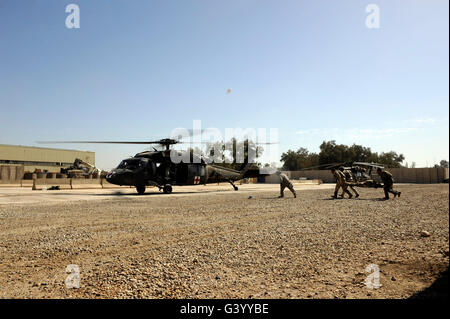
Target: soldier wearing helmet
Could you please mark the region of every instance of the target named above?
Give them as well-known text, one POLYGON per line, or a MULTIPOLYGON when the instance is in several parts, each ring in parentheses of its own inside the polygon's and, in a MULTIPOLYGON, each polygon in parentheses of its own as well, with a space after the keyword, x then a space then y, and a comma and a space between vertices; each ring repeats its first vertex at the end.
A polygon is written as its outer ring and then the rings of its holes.
POLYGON ((284 189, 287 187, 293 194, 295 199, 296 197, 296 193, 294 188, 288 177, 283 173, 280 172, 282 171, 277 171, 276 173, 280 178, 280 194, 279 198, 283 198, 284 196, 284 189))
POLYGON ((377 171, 377 172, 381 179, 383 183, 383 186, 385 195, 385 199, 388 200, 389 198, 389 193, 393 193, 395 199, 396 196, 400 197, 401 193, 393 189, 393 185, 394 181, 392 174, 389 171, 383 170, 379 167, 378 166, 377 171))
MULTIPOLYGON (((355 182, 352 172, 348 169, 345 169, 342 165, 341 167, 340 165, 339 170, 344 173, 345 179, 345 181, 348 187, 352 190, 355 195, 355 199, 359 197, 359 194, 352 184, 355 182)), ((344 198, 344 190, 340 196, 340 197, 344 198)), ((351 199, 351 196, 350 197, 351 199)))
POLYGON ((336 179, 336 185, 334 193, 335 194, 331 196, 336 199, 337 199, 337 195, 340 188, 342 188, 343 194, 344 192, 346 193, 350 196, 348 197, 351 198, 354 196, 347 190, 348 186, 346 182, 345 176, 343 172, 334 168, 333 169, 332 167, 331 172, 336 179))

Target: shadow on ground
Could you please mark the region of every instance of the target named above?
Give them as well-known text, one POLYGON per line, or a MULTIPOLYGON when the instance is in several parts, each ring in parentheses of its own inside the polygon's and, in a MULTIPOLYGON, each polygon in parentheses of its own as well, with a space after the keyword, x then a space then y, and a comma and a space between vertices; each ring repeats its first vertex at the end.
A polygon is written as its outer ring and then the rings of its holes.
POLYGON ((346 200, 355 200, 359 201, 363 200, 368 201, 387 201, 383 198, 360 198, 362 197, 354 198, 336 198, 331 197, 327 198, 322 198, 322 200, 329 200, 333 201, 346 200))
MULTIPOLYGON (((159 195, 170 196, 170 194, 164 194, 166 193, 154 191, 156 192, 146 192, 143 194, 133 193, 135 192, 131 193, 122 192, 118 191, 119 192, 101 194, 103 193, 97 194, 88 194, 86 195, 95 196, 100 196, 104 197, 111 196, 111 197, 118 196, 134 196, 138 197, 147 196, 157 196, 159 195)), ((198 192, 193 192, 195 191, 190 192, 186 191, 184 192, 172 192, 171 194, 191 194, 200 193, 198 192)))
POLYGON ((447 267, 447 270, 441 273, 438 279, 436 279, 434 283, 429 287, 421 291, 416 293, 409 298, 412 299, 449 299, 449 270, 447 267))

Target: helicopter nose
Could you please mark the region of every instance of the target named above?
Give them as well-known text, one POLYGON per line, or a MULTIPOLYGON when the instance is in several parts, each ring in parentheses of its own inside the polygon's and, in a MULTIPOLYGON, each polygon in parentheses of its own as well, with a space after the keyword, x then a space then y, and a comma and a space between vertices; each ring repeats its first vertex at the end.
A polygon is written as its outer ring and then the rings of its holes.
POLYGON ((109 172, 109 174, 108 172, 106 176, 105 176, 107 181, 112 184, 114 184, 115 176, 116 174, 113 172, 109 172))
POLYGON ((117 185, 134 185, 134 180, 132 172, 125 171, 119 170, 121 171, 114 171, 110 172, 106 175, 106 179, 109 183, 117 185))
POLYGON ((122 185, 123 183, 122 179, 122 174, 121 174, 117 172, 110 172, 106 175, 106 179, 108 183, 118 185, 122 185))

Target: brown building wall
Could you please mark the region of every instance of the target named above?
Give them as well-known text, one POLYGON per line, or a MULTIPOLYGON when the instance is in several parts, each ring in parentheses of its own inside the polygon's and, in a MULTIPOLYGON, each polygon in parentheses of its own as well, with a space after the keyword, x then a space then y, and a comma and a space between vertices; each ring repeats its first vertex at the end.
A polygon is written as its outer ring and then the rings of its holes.
POLYGON ((11 164, 20 164, 24 165, 24 170, 30 172, 34 172, 36 168, 42 171, 46 170, 49 172, 59 172, 61 167, 66 167, 73 164, 75 159, 79 158, 95 166, 95 152, 71 150, 49 148, 31 147, 26 146, 4 145, 0 145, 0 164, 10 163, 11 164))

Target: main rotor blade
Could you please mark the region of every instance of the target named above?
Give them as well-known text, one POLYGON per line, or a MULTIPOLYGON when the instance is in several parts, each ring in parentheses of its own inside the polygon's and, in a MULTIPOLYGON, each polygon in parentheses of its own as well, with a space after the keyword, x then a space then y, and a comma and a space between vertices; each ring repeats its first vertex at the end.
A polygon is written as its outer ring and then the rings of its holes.
POLYGON ((353 162, 354 165, 360 165, 372 167, 380 168, 384 168, 384 166, 382 164, 376 163, 359 162, 353 162))
MULTIPOLYGON (((155 144, 163 145, 170 144, 170 145, 175 144, 195 144, 192 142, 188 142, 176 141, 173 143, 166 143, 163 141, 38 141, 35 143, 42 144, 95 144, 138 144, 142 145, 155 144)), ((206 142, 199 142, 203 144, 206 142)))
POLYGON ((342 164, 343 163, 329 163, 327 164, 323 164, 300 169, 301 170, 307 170, 315 168, 325 167, 329 168, 338 166, 342 164))
MULTIPOLYGON (((163 140, 153 141, 36 141, 36 143, 41 144, 98 144, 160 144, 164 145, 167 144, 164 139, 163 140)), ((197 141, 199 142, 194 141, 188 142, 190 141, 185 141, 173 140, 173 142, 169 142, 168 144, 196 144, 201 143, 199 144, 215 143, 210 141, 197 141)), ((257 143, 251 142, 250 144, 260 145, 264 145, 277 144, 279 143, 257 143)))
POLYGON ((74 143, 81 144, 160 144, 160 141, 37 141, 37 143, 42 144, 64 144, 69 143, 76 144, 74 143))
MULTIPOLYGON (((253 144, 260 145, 270 145, 279 144, 279 142, 256 142, 253 144)), ((252 141, 251 143, 253 143, 252 141)))

